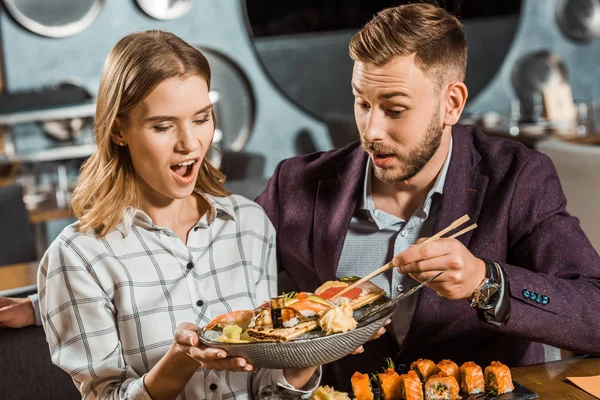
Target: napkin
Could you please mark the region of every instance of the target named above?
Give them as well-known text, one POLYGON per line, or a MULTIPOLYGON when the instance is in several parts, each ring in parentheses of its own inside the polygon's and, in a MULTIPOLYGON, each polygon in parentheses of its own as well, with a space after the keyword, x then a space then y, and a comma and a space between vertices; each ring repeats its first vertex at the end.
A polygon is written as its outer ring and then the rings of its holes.
POLYGON ((600 375, 595 376, 579 377, 567 377, 570 381, 582 389, 594 396, 600 399, 600 375))

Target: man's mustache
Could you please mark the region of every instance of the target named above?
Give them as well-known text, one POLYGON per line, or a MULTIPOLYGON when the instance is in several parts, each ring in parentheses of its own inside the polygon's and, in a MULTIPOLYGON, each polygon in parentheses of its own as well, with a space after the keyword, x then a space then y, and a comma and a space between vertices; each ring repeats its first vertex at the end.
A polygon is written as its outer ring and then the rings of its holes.
POLYGON ((369 152, 373 152, 383 154, 397 154, 397 150, 393 147, 380 142, 373 142, 361 140, 361 145, 364 150, 369 152))

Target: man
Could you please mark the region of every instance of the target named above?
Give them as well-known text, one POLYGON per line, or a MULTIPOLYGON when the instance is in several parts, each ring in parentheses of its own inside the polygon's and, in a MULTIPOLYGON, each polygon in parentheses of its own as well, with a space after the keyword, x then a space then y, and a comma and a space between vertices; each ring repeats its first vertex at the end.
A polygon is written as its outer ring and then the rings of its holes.
POLYGON ((361 141, 338 150, 292 158, 279 164, 265 191, 257 198, 276 227, 278 263, 284 275, 294 283, 297 290, 312 291, 325 281, 348 275, 364 276, 392 259, 397 270, 372 280, 394 297, 433 275, 444 272, 419 293, 400 302, 387 335, 366 345, 364 354, 334 362, 324 370, 323 382, 348 391, 353 371, 370 372, 383 367, 385 357, 394 357, 397 364, 407 364, 421 357, 439 361, 446 357, 456 362, 475 361, 484 366, 497 359, 511 366, 545 361, 541 342, 588 354, 600 355, 600 259, 580 228, 578 220, 565 212, 565 198, 550 159, 513 141, 488 138, 476 128, 456 126, 469 93, 463 81, 466 68, 467 46, 460 22, 444 10, 433 5, 410 4, 381 11, 350 41, 350 55, 355 61, 351 85, 355 98, 355 115, 361 141), (461 237, 424 243, 418 239, 435 234, 466 213, 479 227, 461 237))

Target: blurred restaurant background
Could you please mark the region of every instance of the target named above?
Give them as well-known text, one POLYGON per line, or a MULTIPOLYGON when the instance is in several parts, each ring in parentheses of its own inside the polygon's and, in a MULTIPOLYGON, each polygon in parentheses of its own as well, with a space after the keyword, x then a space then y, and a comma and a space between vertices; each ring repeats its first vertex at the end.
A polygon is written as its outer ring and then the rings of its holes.
MULTIPOLYGON (((97 89, 105 57, 116 42, 130 32, 151 29, 169 30, 203 51, 212 66, 213 79, 210 96, 215 106, 218 123, 210 159, 228 175, 227 188, 253 199, 262 190, 279 161, 295 155, 341 147, 357 139, 350 82, 353 62, 348 55, 348 43, 353 34, 380 9, 409 2, 394 0, 1 0, 0 24, 0 266, 37 261, 63 227, 74 221, 69 202, 81 163, 94 151, 93 119, 97 89)), ((568 209, 581 219, 582 226, 596 247, 600 249, 600 226, 594 205, 600 193, 596 178, 600 173, 600 31, 600 0, 444 0, 440 3, 462 19, 470 47, 466 81, 470 96, 461 122, 480 126, 487 134, 514 139, 548 154, 554 161, 568 199, 568 209)), ((0 291, 18 286, 19 278, 4 277, 0 291)))
MULTIPOLYGON (((348 54, 348 43, 353 34, 379 10, 415 0, 0 0, 0 296, 35 293, 37 263, 50 243, 65 226, 75 221, 69 203, 81 164, 94 151, 93 120, 97 90, 105 56, 119 39, 134 31, 157 29, 170 31, 203 51, 212 66, 213 78, 210 96, 215 108, 218 123, 210 158, 227 176, 227 188, 252 199, 261 192, 278 163, 284 158, 341 147, 359 138, 353 115, 353 97, 350 84, 353 63, 348 54)), ((600 215, 596 206, 600 193, 600 57, 600 0, 442 0, 438 1, 462 20, 470 47, 466 79, 470 95, 461 123, 478 125, 489 135, 505 137, 548 154, 555 164, 568 200, 568 210, 580 218, 583 228, 596 248, 600 249, 600 215)), ((49 382, 67 379, 47 361, 26 364, 31 381, 41 375, 49 382)), ((23 341, 30 337, 27 354, 47 354, 48 348, 39 332, 23 330, 23 341)), ((6 379, 14 393, 27 393, 27 381, 6 379)), ((3 352, 17 342, 3 339, 11 334, 0 331, 3 352)), ((11 376, 11 365, 0 364, 2 376, 11 376)))

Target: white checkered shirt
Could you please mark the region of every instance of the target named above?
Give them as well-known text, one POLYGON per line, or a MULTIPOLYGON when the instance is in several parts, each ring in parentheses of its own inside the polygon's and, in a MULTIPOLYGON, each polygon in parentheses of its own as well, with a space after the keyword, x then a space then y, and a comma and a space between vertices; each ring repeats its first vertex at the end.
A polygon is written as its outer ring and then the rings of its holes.
MULTIPOLYGON (((221 198, 204 195, 212 205, 210 211, 201 218, 189 233, 186 246, 170 229, 154 225, 149 216, 142 211, 128 208, 121 223, 103 238, 78 232, 77 223, 66 228, 50 246, 41 263, 38 278, 42 319, 53 362, 71 375, 85 399, 150 399, 143 385, 143 377, 166 353, 173 341, 173 333, 180 322, 192 322, 202 326, 218 315, 235 310, 252 309, 276 294, 275 231, 262 208, 253 202, 237 195, 221 198)), ((310 391, 297 391, 285 381, 282 370, 261 370, 257 373, 205 370, 199 367, 178 398, 183 399, 219 399, 276 396, 283 398, 309 397, 310 391)), ((311 389, 317 386, 321 375, 319 371, 307 385, 311 389)))

